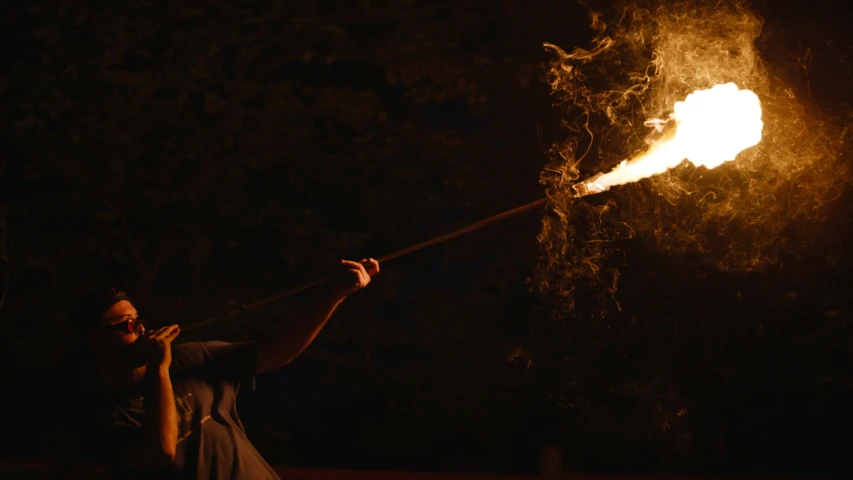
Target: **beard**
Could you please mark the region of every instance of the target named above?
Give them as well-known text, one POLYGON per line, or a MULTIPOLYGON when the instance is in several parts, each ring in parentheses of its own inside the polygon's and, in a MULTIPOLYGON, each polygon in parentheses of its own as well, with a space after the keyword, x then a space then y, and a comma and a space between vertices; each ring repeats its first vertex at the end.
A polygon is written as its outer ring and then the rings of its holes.
POLYGON ((132 369, 136 369, 143 366, 147 363, 147 355, 143 348, 144 344, 141 340, 143 336, 139 336, 134 343, 118 345, 115 347, 112 355, 115 362, 125 368, 132 369))

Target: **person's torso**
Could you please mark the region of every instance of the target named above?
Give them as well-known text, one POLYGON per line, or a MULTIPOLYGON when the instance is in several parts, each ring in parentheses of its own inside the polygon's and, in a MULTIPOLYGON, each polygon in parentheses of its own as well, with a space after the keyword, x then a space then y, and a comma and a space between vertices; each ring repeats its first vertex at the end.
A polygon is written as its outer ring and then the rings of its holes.
MULTIPOLYGON (((278 477, 248 439, 236 409, 236 398, 239 388, 239 383, 213 378, 203 372, 182 349, 183 345, 174 345, 173 358, 170 370, 178 424, 178 440, 175 460, 169 469, 170 473, 182 478, 215 479, 277 479, 278 477)), ((136 424, 143 425, 145 417, 144 396, 121 399, 120 414, 128 415, 136 424)))

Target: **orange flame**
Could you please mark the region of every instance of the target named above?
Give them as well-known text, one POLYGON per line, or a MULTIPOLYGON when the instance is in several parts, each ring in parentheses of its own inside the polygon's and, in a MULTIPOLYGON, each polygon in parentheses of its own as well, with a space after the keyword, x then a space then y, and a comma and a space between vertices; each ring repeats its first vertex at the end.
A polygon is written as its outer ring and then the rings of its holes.
POLYGON ((614 186, 633 182, 662 173, 676 166, 686 159, 695 165, 712 169, 728 161, 733 161, 740 152, 759 143, 762 138, 763 122, 760 102, 756 94, 749 90, 741 90, 733 83, 717 84, 710 89, 693 91, 683 102, 676 102, 671 119, 674 123, 656 119, 647 120, 646 125, 655 127, 664 133, 646 152, 630 160, 624 160, 610 172, 597 175, 573 187, 579 196, 603 192, 614 186))

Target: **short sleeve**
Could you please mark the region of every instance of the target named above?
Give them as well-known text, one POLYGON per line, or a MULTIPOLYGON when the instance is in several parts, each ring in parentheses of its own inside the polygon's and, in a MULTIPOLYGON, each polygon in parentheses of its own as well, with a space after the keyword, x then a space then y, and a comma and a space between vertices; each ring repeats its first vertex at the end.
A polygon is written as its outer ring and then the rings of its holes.
POLYGON ((237 342, 233 343, 217 341, 200 342, 205 352, 205 358, 207 370, 216 377, 223 380, 239 382, 253 380, 257 371, 259 345, 255 342, 237 342))

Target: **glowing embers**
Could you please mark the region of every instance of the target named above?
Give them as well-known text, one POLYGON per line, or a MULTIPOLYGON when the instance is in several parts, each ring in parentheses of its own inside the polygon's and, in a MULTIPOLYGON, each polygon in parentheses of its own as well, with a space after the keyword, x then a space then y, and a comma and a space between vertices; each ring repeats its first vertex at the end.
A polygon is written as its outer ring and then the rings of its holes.
POLYGON ((696 165, 711 169, 734 159, 742 151, 759 143, 762 137, 763 126, 761 105, 757 95, 749 90, 739 90, 734 83, 718 84, 711 89, 694 91, 682 102, 675 102, 674 112, 668 122, 657 119, 651 119, 645 123, 663 132, 661 137, 653 143, 646 152, 630 160, 623 161, 610 172, 596 175, 574 186, 577 197, 602 192, 613 186, 633 182, 659 174, 678 165, 685 159, 696 165))

